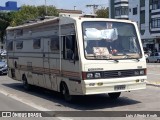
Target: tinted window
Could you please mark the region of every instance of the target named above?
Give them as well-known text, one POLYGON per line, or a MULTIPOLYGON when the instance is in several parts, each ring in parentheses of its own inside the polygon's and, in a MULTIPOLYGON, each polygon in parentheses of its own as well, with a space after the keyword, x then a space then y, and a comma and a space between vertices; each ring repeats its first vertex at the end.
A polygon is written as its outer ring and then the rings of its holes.
POLYGON ((137 7, 135 8, 133 8, 133 15, 136 15, 137 13, 137 7))
POLYGON ((155 56, 159 56, 159 54, 157 53, 155 53, 155 56))
POLYGON ((78 60, 78 51, 77 46, 76 39, 75 35, 67 35, 69 36, 64 36, 63 39, 64 43, 63 41, 63 51, 64 49, 63 55, 64 59, 74 59, 78 60))
POLYGON ((23 47, 23 41, 19 41, 17 42, 16 43, 16 48, 18 49, 22 49, 23 47))
POLYGON ((36 49, 40 49, 41 47, 41 40, 39 39, 34 39, 33 42, 33 48, 36 49))
POLYGON ((16 31, 16 35, 18 36, 22 36, 23 34, 23 30, 21 29, 17 30, 16 31))
POLYGON ((8 51, 12 51, 13 49, 13 41, 9 41, 7 45, 7 49, 8 51))
POLYGON ((59 38, 60 37, 56 36, 52 38, 51 37, 51 41, 50 48, 52 50, 59 50, 59 38))

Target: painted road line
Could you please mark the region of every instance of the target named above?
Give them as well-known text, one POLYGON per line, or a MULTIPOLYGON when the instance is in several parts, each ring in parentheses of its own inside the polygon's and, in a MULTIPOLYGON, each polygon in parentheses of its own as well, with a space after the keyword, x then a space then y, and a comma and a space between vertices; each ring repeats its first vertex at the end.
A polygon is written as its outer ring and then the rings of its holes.
MULTIPOLYGON (((40 111, 53 111, 46 108, 40 106, 32 102, 25 99, 20 98, 15 95, 11 94, 8 92, 4 90, 0 89, 0 93, 11 98, 21 102, 22 103, 27 104, 25 105, 31 106, 31 107, 36 109, 40 111)), ((73 120, 71 118, 67 117, 54 117, 61 120, 73 120)), ((57 116, 55 115, 57 114, 53 113, 54 116, 57 116)))

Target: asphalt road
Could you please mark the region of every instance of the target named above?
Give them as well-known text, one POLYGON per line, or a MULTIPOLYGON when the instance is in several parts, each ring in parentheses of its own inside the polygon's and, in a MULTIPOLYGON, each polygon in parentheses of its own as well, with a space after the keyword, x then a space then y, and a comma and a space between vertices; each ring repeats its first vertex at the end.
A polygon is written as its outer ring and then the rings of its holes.
MULTIPOLYGON (((115 101, 111 100, 107 94, 100 95, 84 96, 79 97, 72 103, 66 103, 57 92, 55 92, 44 89, 38 87, 34 87, 31 91, 25 91, 23 88, 21 83, 17 81, 15 81, 11 79, 6 76, 0 76, 0 110, 11 111, 9 110, 22 111, 20 110, 27 111, 33 110, 44 111, 160 111, 160 89, 159 87, 147 86, 147 88, 148 89, 129 92, 123 92, 118 100, 115 101)), ((155 77, 156 76, 152 74, 157 74, 157 76, 159 76, 157 69, 159 69, 156 64, 156 70, 155 67, 151 67, 152 63, 148 69, 148 73, 150 73, 148 77, 151 82, 154 78, 154 76, 158 81, 159 77, 155 77), (153 68, 154 70, 151 69, 153 68)), ((64 118, 58 117, 53 119, 60 119, 65 120, 67 119, 72 120, 70 119, 82 120, 81 116, 77 117, 79 118, 68 117, 70 118, 64 118)), ((97 118, 86 117, 88 118, 84 118, 82 119, 90 120, 97 119, 97 118)), ((128 118, 118 118, 121 120, 121 119, 125 120, 126 119, 128 120, 128 118)), ((110 120, 112 120, 115 118, 106 118, 110 120)), ((100 117, 102 118, 98 118, 99 119, 107 119, 100 117)), ((140 119, 146 119, 142 117, 141 117, 140 119)), ((155 118, 153 119, 157 119, 159 118, 155 118)), ((73 113, 68 113, 71 114, 73 113)), ((59 115, 62 116, 64 115, 59 115)))
POLYGON ((160 63, 148 63, 147 66, 147 78, 148 82, 160 85, 160 63))

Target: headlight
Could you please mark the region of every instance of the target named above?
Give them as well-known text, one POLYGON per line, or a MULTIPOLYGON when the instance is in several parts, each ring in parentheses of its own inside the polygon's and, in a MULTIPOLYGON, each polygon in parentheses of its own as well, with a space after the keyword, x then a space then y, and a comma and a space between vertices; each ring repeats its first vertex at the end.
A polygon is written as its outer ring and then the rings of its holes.
POLYGON ((145 74, 144 70, 140 70, 140 75, 144 75, 145 74))
POLYGON ((87 73, 87 79, 91 79, 95 77, 94 76, 93 73, 87 73))
POLYGON ((94 76, 96 78, 101 78, 101 74, 99 73, 95 73, 94 76))

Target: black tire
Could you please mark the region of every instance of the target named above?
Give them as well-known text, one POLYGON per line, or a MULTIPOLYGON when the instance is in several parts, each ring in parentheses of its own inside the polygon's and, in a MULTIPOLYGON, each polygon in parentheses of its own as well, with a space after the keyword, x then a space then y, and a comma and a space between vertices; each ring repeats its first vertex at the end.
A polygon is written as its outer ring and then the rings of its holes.
POLYGON ((149 59, 146 59, 146 62, 149 63, 149 59))
POLYGON ((31 90, 31 85, 29 84, 28 83, 27 79, 25 75, 24 74, 22 80, 24 89, 28 91, 29 90, 31 90))
POLYGON ((65 101, 69 102, 73 101, 73 96, 70 95, 67 85, 64 83, 62 83, 61 86, 61 93, 63 96, 65 100, 65 101))
POLYGON ((116 92, 118 93, 108 93, 109 97, 112 99, 118 99, 121 94, 121 92, 116 92))

